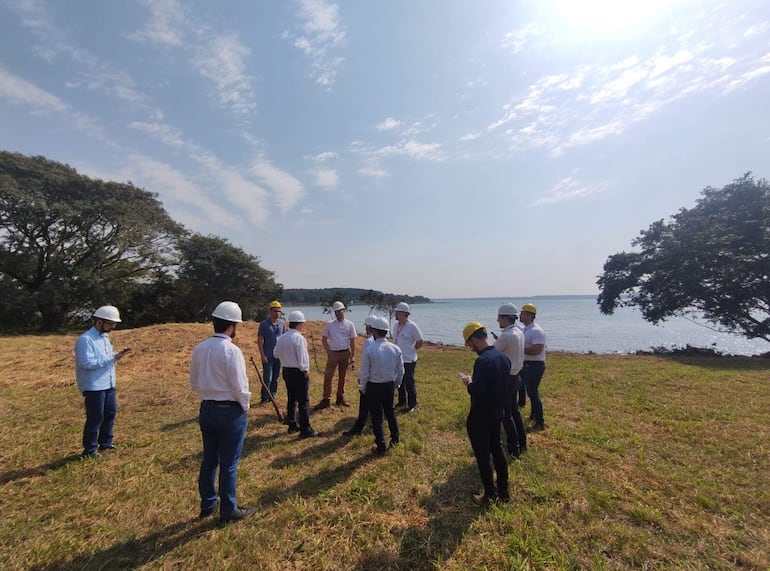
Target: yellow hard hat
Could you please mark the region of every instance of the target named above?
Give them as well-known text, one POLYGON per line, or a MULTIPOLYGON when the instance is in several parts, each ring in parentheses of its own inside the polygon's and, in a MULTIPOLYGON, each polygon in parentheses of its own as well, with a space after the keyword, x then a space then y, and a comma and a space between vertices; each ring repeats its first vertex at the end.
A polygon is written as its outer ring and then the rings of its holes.
POLYGON ((466 344, 471 336, 477 331, 486 327, 478 322, 470 322, 463 328, 463 337, 466 344))
POLYGON ((529 312, 533 314, 537 314, 537 309, 535 305, 531 303, 526 303, 521 306, 521 311, 525 312, 529 312))
POLYGON ((280 309, 282 309, 282 306, 280 302, 276 300, 274 300, 269 304, 269 308, 271 309, 275 308, 280 309))

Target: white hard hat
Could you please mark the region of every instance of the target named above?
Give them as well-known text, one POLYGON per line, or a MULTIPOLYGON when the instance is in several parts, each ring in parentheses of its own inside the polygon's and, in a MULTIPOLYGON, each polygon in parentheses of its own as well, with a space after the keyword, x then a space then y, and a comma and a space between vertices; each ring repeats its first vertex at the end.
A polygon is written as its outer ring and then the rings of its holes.
POLYGON ((406 303, 404 302, 400 302, 395 306, 394 311, 399 312, 404 312, 408 314, 410 313, 410 306, 406 303))
POLYGON ((303 313, 298 310, 296 310, 289 313, 288 318, 289 323, 303 323, 307 321, 303 313))
POLYGON ((332 310, 334 311, 343 310, 345 309, 345 305, 341 302, 339 301, 335 301, 332 305, 332 310))
POLYGON ((119 311, 115 306, 109 305, 99 307, 93 314, 92 317, 114 322, 121 322, 119 311))
POLYGON ((516 306, 512 303, 508 302, 501 305, 498 310, 498 315, 509 316, 518 316, 519 312, 516 306))
POLYGON ((376 319, 377 315, 369 314, 371 315, 367 315, 364 321, 364 325, 367 326, 372 326, 372 322, 376 319))
POLYGON ((389 328, 389 324, 387 320, 383 317, 375 317, 372 321, 371 327, 378 330, 387 332, 389 328))
POLYGON ((212 313, 211 316, 222 320, 234 323, 238 323, 242 322, 242 311, 237 303, 230 301, 224 301, 219 303, 212 313))

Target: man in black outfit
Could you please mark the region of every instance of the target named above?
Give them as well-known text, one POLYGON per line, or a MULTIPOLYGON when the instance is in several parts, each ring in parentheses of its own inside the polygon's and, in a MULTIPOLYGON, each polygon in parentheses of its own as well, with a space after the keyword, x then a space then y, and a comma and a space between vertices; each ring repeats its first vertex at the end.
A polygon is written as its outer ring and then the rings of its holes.
POLYGON ((477 322, 471 322, 464 327, 463 334, 466 345, 479 355, 474 364, 472 376, 461 374, 461 378, 471 397, 471 406, 466 423, 467 432, 476 458, 484 490, 482 495, 474 496, 474 500, 483 506, 498 501, 509 502, 508 469, 506 457, 501 444, 500 434, 511 364, 509 359, 489 342, 485 326, 477 322), (497 476, 497 485, 494 484, 492 462, 497 476))

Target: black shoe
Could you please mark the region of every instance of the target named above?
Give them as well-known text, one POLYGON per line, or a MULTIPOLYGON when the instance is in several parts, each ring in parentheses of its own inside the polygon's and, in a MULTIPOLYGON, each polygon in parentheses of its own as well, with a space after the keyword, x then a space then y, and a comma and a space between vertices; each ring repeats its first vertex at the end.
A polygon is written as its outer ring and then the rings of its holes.
POLYGON ((473 501, 478 505, 484 507, 488 506, 496 502, 498 498, 494 495, 489 496, 485 494, 479 494, 473 496, 473 501))
POLYGON ((349 407, 350 407, 350 404, 348 403, 343 399, 337 399, 336 404, 336 406, 349 407))
POLYGON ((226 517, 220 516, 220 522, 225 524, 241 520, 253 514, 257 511, 256 507, 248 507, 244 506, 236 509, 233 513, 226 517))
POLYGON ((371 450, 373 454, 380 456, 385 455, 387 451, 387 447, 380 447, 376 445, 374 445, 371 450))
POLYGON ((399 444, 399 440, 390 439, 389 446, 391 448, 396 446, 399 444))
POLYGON ((316 437, 320 436, 320 433, 312 429, 308 431, 300 433, 300 438, 309 438, 316 437))
POLYGON ((517 461, 520 457, 520 451, 517 447, 517 449, 509 450, 508 452, 511 458, 517 461))
POLYGON ((290 434, 301 431, 298 425, 289 425, 288 428, 287 432, 290 434))
POLYGON ((544 423, 536 423, 526 429, 527 432, 531 433, 540 432, 546 429, 544 423))
POLYGON ((362 429, 350 428, 352 429, 347 430, 342 433, 345 436, 360 436, 362 433, 362 429))
POLYGON ((216 512, 217 507, 216 503, 215 505, 209 508, 201 509, 199 515, 199 519, 204 519, 210 516, 216 512))
POLYGON ((509 503, 510 501, 510 496, 506 495, 499 495, 497 499, 497 502, 502 503, 509 503))
POLYGON ((271 401, 268 400, 270 399, 261 399, 259 404, 262 405, 260 404, 265 404, 271 401))
POLYGON ((416 411, 417 406, 415 404, 415 406, 408 408, 406 412, 408 413, 412 413, 416 411))
POLYGON ((406 402, 397 402, 394 406, 394 408, 399 408, 406 407, 406 402))
POLYGON ((325 409, 330 407, 330 403, 329 399, 322 399, 316 406, 315 404, 314 410, 320 410, 325 409))
POLYGON ((118 449, 117 445, 111 444, 107 444, 109 445, 100 445, 99 447, 99 451, 114 451, 118 449))
POLYGON ((103 456, 97 451, 96 450, 89 452, 85 452, 85 451, 81 454, 81 458, 85 459, 90 458, 100 458, 103 456))

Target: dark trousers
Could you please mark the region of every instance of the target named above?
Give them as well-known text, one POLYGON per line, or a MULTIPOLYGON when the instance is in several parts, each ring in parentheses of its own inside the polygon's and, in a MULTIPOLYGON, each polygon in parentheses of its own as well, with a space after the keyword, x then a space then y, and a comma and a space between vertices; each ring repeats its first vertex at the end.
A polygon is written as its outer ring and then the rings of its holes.
POLYGON ((526 404, 526 387, 521 379, 516 392, 518 396, 518 407, 523 408, 526 404))
POLYGON ((309 418, 309 378, 305 377, 304 373, 297 368, 283 367, 283 376, 287 390, 287 413, 286 420, 288 425, 294 427, 299 426, 301 433, 307 433, 312 431, 309 418), (299 423, 297 423, 297 409, 298 411, 299 423))
POLYGON ((83 392, 86 417, 82 438, 84 453, 89 454, 96 451, 98 447, 107 447, 112 445, 114 420, 117 412, 116 391, 114 387, 104 390, 83 392))
POLYGON ((395 412, 393 407, 394 383, 373 383, 369 382, 366 386, 365 400, 370 412, 372 424, 372 428, 375 438, 375 443, 380 451, 386 450, 386 445, 384 437, 383 422, 383 414, 386 418, 389 426, 390 436, 391 443, 398 443, 400 438, 399 428, 395 412))
POLYGON ((498 409, 476 408, 472 407, 467 417, 466 426, 470 442, 477 461, 485 496, 489 498, 501 497, 505 499, 509 498, 508 475, 508 465, 500 440, 500 428, 504 412, 502 407, 498 409), (497 486, 495 486, 493 475, 493 463, 497 478, 497 486))
MULTIPOLYGON (((263 379, 265 384, 269 387, 271 394, 274 398, 277 392, 281 366, 280 361, 276 357, 268 358, 267 363, 263 363, 263 379)), ((261 401, 265 402, 269 400, 269 396, 264 386, 262 386, 261 393, 261 401)))
POLYGON ((369 414, 369 409, 365 395, 359 391, 359 402, 358 415, 355 422, 353 426, 350 430, 352 432, 361 432, 365 426, 367 418, 369 414))
POLYGON ((247 414, 237 402, 225 401, 207 401, 201 403, 199 415, 199 423, 202 436, 203 452, 199 475, 199 491, 201 499, 201 511, 215 508, 217 499, 216 480, 217 468, 219 468, 220 517, 229 517, 238 507, 236 499, 237 477, 237 469, 242 450, 248 419, 247 414))
POLYGON ((541 361, 525 361, 524 366, 521 372, 521 376, 531 403, 531 418, 537 424, 544 424, 543 406, 539 391, 539 386, 545 370, 545 363, 541 361))
POLYGON ((508 452, 517 455, 526 449, 527 444, 525 427, 517 403, 517 396, 521 381, 519 375, 509 375, 508 395, 506 396, 503 421, 503 427, 506 433, 507 447, 508 452))
POLYGON ((407 406, 407 408, 412 408, 417 406, 417 400, 416 383, 414 375, 416 366, 416 362, 412 362, 410 363, 404 363, 404 368, 405 370, 401 385, 398 390, 398 397, 397 406, 407 406))

